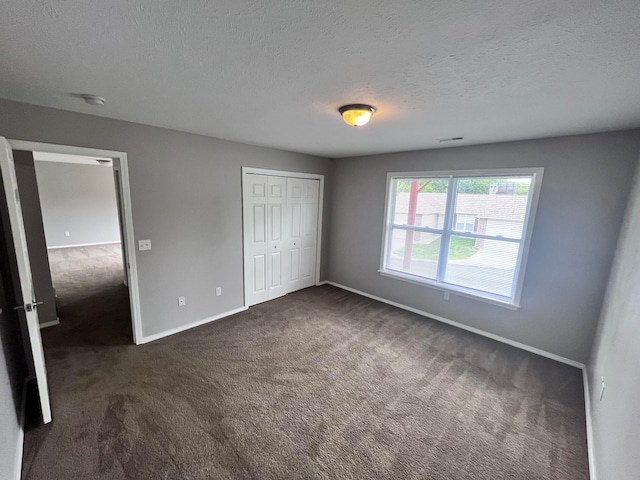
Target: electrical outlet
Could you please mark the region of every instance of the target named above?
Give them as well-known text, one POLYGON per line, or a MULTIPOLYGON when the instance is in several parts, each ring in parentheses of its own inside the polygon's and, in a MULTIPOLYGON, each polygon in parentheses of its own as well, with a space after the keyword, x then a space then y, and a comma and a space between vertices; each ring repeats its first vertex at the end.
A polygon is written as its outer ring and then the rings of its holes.
POLYGON ((450 298, 450 292, 446 291, 444 293, 444 300, 448 301, 450 298))
POLYGON ((178 297, 178 306, 180 306, 181 307, 186 305, 186 300, 185 296, 182 296, 178 297))
POLYGON ((66 237, 70 237, 70 232, 66 231, 64 233, 65 238, 66 237))
POLYGON ((140 240, 138 241, 139 247, 139 251, 151 250, 151 240, 140 240))
POLYGON ((599 400, 602 401, 603 399, 604 394, 605 390, 605 378, 603 377, 601 377, 601 386, 599 400))
POLYGON ((221 296, 222 294, 222 288, 220 287, 216 287, 216 296, 221 296))

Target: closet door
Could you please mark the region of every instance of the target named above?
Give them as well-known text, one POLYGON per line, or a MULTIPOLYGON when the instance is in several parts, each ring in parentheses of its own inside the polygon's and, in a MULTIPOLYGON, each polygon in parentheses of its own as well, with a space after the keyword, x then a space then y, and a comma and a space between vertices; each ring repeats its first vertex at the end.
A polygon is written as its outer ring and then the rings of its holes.
POLYGON ((268 240, 268 260, 267 277, 268 299, 276 298, 287 293, 285 289, 284 281, 285 273, 287 269, 287 261, 283 253, 285 230, 286 177, 268 176, 268 226, 267 230, 268 240))
POLYGON ((301 279, 299 288, 305 288, 315 285, 317 262, 318 203, 319 193, 319 180, 304 179, 302 182, 303 189, 302 208, 302 241, 301 264, 301 279))
POLYGON ((295 291, 301 288, 302 264, 302 242, 303 220, 303 180, 298 178, 287 178, 286 228, 285 245, 284 249, 287 260, 287 267, 284 280, 287 293, 295 291))
POLYGON ((245 176, 243 186, 243 216, 244 238, 245 286, 246 304, 253 305, 269 299, 269 292, 267 283, 268 273, 268 234, 267 230, 268 224, 268 176, 251 174, 245 176))
POLYGON ((316 272, 319 181, 281 176, 273 176, 245 173, 243 177, 243 204, 245 295, 247 306, 254 305, 315 284, 316 272))

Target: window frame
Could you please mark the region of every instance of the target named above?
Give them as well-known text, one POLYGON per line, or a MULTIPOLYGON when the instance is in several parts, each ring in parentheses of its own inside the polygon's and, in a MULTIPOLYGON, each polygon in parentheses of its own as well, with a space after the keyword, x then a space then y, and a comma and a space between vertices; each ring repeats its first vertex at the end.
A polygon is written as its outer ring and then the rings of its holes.
POLYGON ((385 207, 382 244, 379 273, 384 276, 436 289, 448 293, 452 293, 514 310, 519 309, 526 267, 544 171, 543 167, 434 171, 388 172, 386 182, 385 207), (449 178, 443 229, 413 226, 402 229, 442 235, 441 250, 437 266, 438 274, 434 280, 410 273, 387 268, 394 225, 394 212, 395 186, 393 179, 419 179, 422 178, 449 178), (471 232, 459 232, 454 230, 456 194, 455 180, 462 178, 476 178, 483 177, 494 178, 525 175, 532 177, 522 231, 521 239, 484 235, 471 232), (443 269, 447 262, 443 260, 443 253, 448 256, 446 249, 449 245, 451 236, 470 238, 515 242, 521 245, 516 263, 511 297, 504 296, 444 282, 443 269))

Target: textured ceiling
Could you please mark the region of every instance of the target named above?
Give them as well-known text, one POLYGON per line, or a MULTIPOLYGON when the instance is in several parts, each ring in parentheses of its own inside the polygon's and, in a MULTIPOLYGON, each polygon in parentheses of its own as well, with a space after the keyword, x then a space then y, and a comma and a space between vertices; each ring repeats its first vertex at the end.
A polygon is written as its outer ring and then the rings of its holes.
POLYGON ((3 0, 0 4, 0 97, 202 134, 253 144, 332 157, 439 147, 438 138, 464 136, 456 145, 471 144, 640 127, 640 0, 484 0, 346 0, 194 0, 186 1, 120 0, 81 0, 47 1, 3 0), (379 108, 370 125, 356 129, 342 124, 336 108, 354 102, 371 104, 379 108), (87 106, 71 94, 92 93, 108 98, 105 107, 87 106))

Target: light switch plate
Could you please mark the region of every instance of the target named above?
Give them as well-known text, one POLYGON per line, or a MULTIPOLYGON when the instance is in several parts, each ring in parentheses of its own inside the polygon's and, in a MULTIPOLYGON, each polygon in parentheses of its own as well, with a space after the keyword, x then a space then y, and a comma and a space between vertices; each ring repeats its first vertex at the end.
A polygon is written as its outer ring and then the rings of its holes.
POLYGON ((147 240, 149 239, 145 240, 139 240, 139 251, 150 250, 151 250, 151 240, 147 240))

